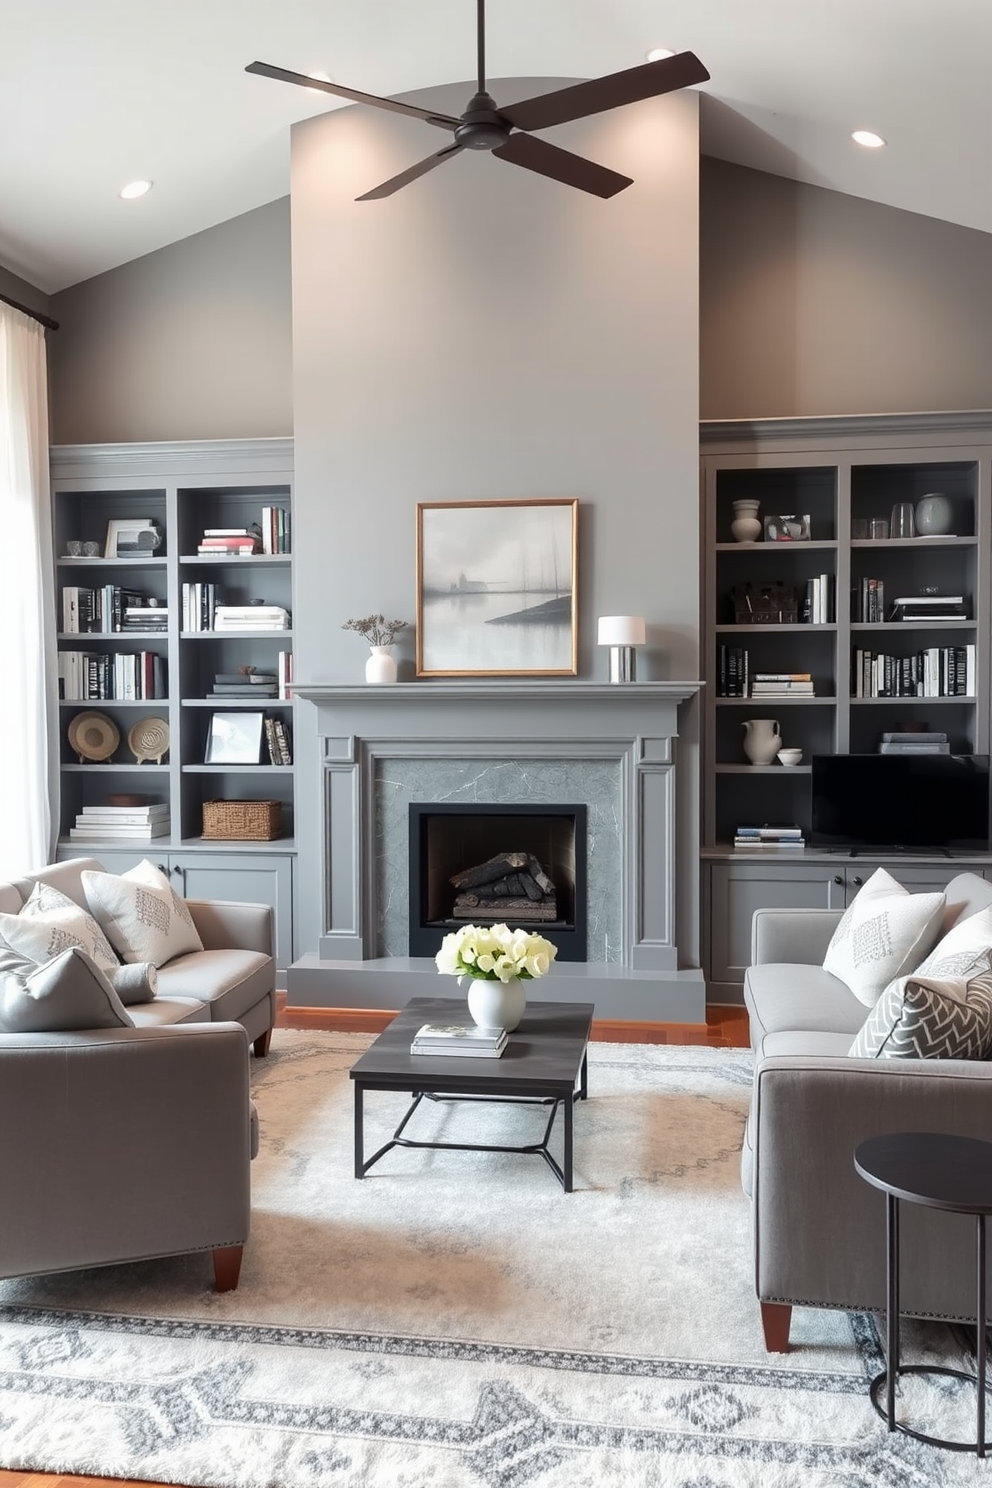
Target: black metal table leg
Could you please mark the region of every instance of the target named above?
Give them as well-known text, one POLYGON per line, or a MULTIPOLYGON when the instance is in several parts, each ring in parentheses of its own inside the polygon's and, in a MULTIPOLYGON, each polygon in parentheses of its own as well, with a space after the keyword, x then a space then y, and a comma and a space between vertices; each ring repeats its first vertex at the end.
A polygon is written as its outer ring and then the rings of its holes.
POLYGON ((898 1200, 892 1193, 887 1193, 887 1270, 886 1415, 888 1431, 895 1432, 895 1396, 899 1365, 899 1221, 898 1200))
POLYGON ((574 1101, 571 1097, 561 1102, 563 1115, 563 1147, 562 1184, 564 1192, 569 1193, 573 1192, 573 1125, 574 1101))
POLYGON ((354 1175, 356 1179, 364 1178, 364 1143, 363 1120, 363 1104, 364 1086, 360 1080, 354 1080, 354 1175))
POLYGON ((977 1271, 977 1309, 976 1323, 977 1345, 976 1368, 978 1402, 977 1407, 977 1456, 983 1459, 986 1455, 985 1428, 986 1402, 985 1396, 987 1357, 986 1320, 987 1313, 986 1294, 986 1249, 985 1214, 978 1214, 977 1219, 976 1249, 977 1271))

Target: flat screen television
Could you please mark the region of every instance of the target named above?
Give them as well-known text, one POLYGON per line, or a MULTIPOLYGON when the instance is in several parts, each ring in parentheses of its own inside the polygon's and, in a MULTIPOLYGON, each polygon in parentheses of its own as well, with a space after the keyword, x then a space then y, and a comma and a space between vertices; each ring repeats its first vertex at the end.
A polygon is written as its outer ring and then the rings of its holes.
POLYGON ((811 847, 856 851, 920 851, 952 853, 988 852, 990 848, 990 756, 922 754, 898 755, 851 755, 813 756, 811 766, 811 847))

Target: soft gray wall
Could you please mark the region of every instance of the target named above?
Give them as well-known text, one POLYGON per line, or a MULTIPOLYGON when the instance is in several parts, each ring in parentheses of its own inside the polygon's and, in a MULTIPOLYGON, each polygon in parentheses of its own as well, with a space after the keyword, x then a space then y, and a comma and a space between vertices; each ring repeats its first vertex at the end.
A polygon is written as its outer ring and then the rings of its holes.
POLYGON ((53 443, 285 436, 293 432, 289 203, 284 198, 86 281, 52 297, 52 311, 61 328, 49 338, 53 443))
MULTIPOLYGON (((298 606, 298 675, 309 680, 354 680, 362 675, 363 643, 340 628, 344 618, 381 609, 414 620, 416 502, 570 496, 580 498, 580 674, 605 676, 606 658, 594 645, 597 613, 644 613, 655 629, 644 676, 694 677, 697 665, 697 181, 697 96, 681 93, 556 131, 562 145, 634 176, 634 186, 607 202, 469 151, 387 200, 357 203, 353 198, 445 142, 439 132, 400 116, 357 108, 339 110, 295 126, 292 155, 292 211, 298 606)), ((556 85, 551 80, 494 82, 501 103, 556 85)), ((470 84, 429 90, 432 105, 461 111, 470 84)))
POLYGON ((701 169, 701 370, 700 405, 703 418, 741 418, 989 408, 992 401, 992 235, 705 157, 701 169))
POLYGON ((21 307, 52 317, 50 297, 22 278, 0 264, 0 295, 17 302, 21 307))

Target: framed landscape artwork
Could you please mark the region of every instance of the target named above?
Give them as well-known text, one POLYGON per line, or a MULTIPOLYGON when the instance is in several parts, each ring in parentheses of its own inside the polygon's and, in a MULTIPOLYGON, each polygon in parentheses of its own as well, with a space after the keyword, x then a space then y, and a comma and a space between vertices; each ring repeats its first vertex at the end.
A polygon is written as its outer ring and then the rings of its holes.
POLYGON ((575 676, 577 672, 576 578, 578 501, 567 497, 518 501, 478 501, 459 503, 417 503, 417 676, 575 676))

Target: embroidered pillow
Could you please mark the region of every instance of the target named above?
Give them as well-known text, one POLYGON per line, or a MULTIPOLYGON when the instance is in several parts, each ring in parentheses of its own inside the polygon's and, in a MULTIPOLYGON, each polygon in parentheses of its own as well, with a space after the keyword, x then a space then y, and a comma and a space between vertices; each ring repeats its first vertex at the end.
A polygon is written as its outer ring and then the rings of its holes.
POLYGON ((840 921, 829 944, 823 963, 824 969, 838 977, 862 1003, 872 1008, 891 980, 914 970, 932 946, 939 932, 946 898, 942 893, 912 894, 880 867, 860 890, 840 921))
POLYGON ((992 1047, 992 974, 986 973, 970 980, 963 977, 939 979, 914 974, 896 979, 886 988, 851 1046, 850 1055, 863 1058, 910 1059, 917 1058, 982 1059, 992 1047))
POLYGON ((77 947, 71 947, 41 966, 9 950, 0 951, 0 1033, 31 1033, 134 1026, 109 981, 89 955, 77 947))
POLYGON ((180 954, 204 949, 187 906, 160 870, 146 859, 139 864, 121 876, 84 869, 80 876, 87 903, 113 946, 126 963, 149 962, 159 968, 180 954))
POLYGON ((0 914, 0 939, 9 947, 38 965, 46 963, 66 949, 76 946, 88 954, 104 974, 111 977, 119 968, 119 962, 101 927, 91 914, 60 891, 40 881, 35 887, 17 915, 0 914))
POLYGON ((972 977, 992 967, 992 907, 988 907, 956 923, 915 969, 919 975, 930 977, 972 977))

